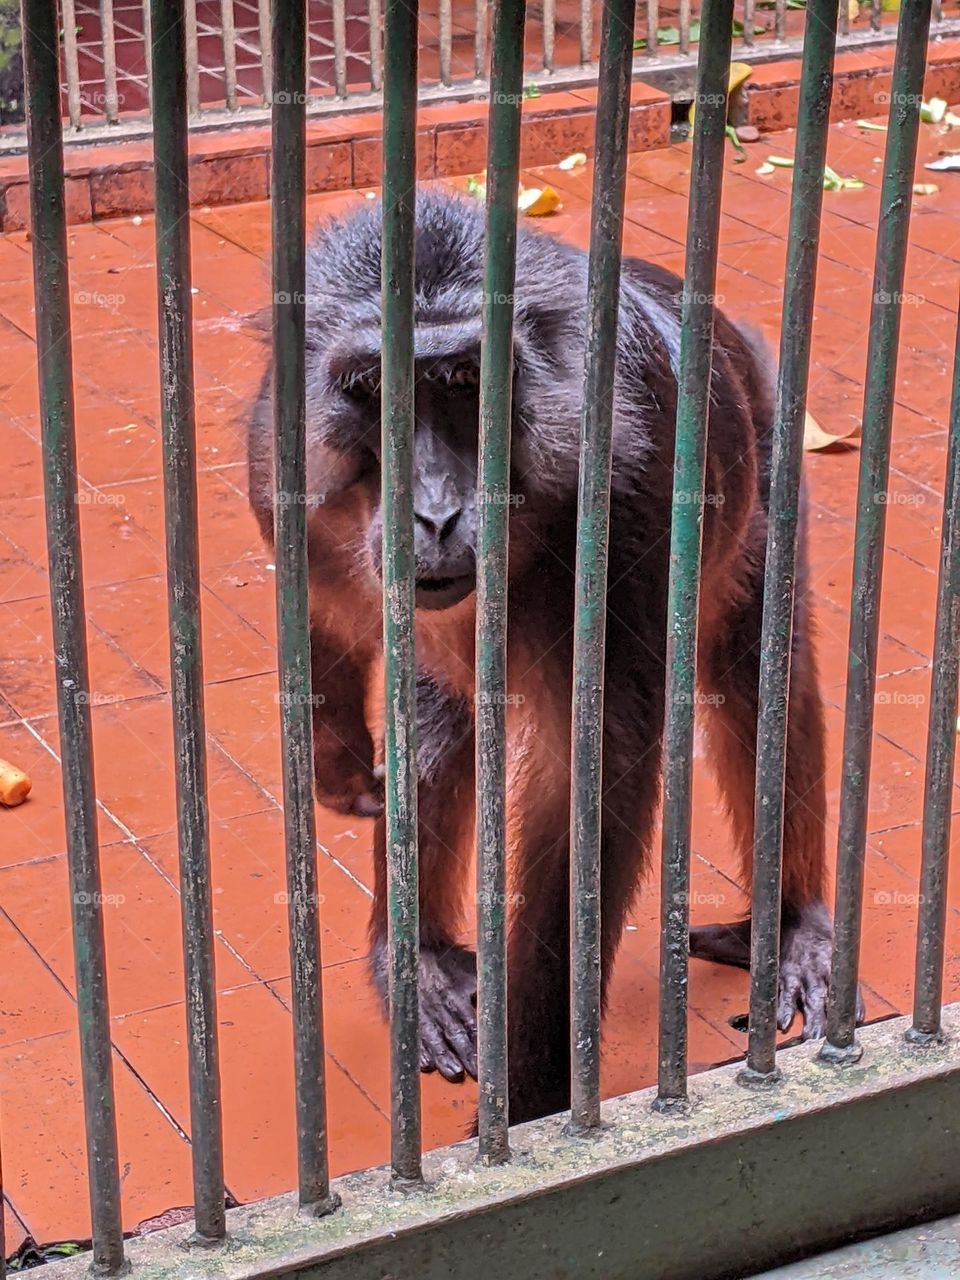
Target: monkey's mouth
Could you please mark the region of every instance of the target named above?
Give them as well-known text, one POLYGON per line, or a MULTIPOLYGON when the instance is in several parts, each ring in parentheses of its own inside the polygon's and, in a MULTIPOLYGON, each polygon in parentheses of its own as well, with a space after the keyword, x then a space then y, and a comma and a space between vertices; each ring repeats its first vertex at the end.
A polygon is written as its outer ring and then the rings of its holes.
POLYGON ((431 610, 442 610, 453 606, 468 596, 475 588, 475 575, 471 573, 457 576, 428 576, 418 577, 416 581, 415 600, 416 607, 431 610))

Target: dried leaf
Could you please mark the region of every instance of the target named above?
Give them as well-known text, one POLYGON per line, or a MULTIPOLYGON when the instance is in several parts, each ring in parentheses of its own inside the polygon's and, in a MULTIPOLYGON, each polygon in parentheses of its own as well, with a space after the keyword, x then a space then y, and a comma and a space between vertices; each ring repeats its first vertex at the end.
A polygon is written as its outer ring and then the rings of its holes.
POLYGON ((569 171, 582 166, 586 164, 588 158, 586 154, 582 152, 577 152, 566 157, 560 161, 558 167, 564 171, 569 171))
POLYGON ((757 168, 756 173, 759 176, 767 176, 776 172, 775 166, 766 161, 757 168))
POLYGON ((861 119, 855 122, 856 126, 861 129, 865 130, 887 132, 887 126, 873 121, 861 119))
POLYGON ((928 196, 936 194, 939 190, 938 185, 931 183, 918 183, 913 185, 913 193, 920 196, 928 196))
POLYGON ((858 427, 855 423, 848 431, 842 434, 832 434, 824 430, 808 410, 805 415, 803 446, 805 451, 815 451, 846 442, 858 432, 858 427))

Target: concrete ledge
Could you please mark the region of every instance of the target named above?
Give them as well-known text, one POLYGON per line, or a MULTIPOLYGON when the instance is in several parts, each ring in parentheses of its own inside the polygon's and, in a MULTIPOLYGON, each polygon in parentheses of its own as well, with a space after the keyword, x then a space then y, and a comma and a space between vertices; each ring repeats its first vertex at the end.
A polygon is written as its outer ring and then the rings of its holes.
MULTIPOLYGON (((830 117, 833 121, 885 115, 889 105, 894 49, 885 47, 837 55, 830 117)), ((801 64, 798 58, 756 66, 740 92, 739 108, 735 118, 736 123, 749 123, 764 131, 773 131, 795 126, 797 118, 801 64)), ((929 43, 924 88, 924 98, 939 96, 954 104, 960 99, 960 39, 929 43)))
MULTIPOLYGON (((67 218, 72 223, 149 212, 153 207, 153 161, 149 139, 65 148, 67 218)), ((270 128, 262 126, 190 135, 190 199, 194 207, 269 198, 270 128)), ((382 176, 382 116, 377 112, 307 121, 307 190, 311 193, 378 186, 382 176)), ((486 103, 471 102, 422 107, 418 114, 418 172, 422 180, 481 172, 487 163, 486 103)), ((554 164, 573 151, 593 151, 597 93, 593 88, 544 94, 523 103, 521 129, 521 162, 525 167, 554 164)), ((643 150, 669 145, 672 101, 667 93, 637 81, 633 86, 630 125, 630 149, 643 150)), ((24 230, 29 226, 28 158, 23 155, 0 159, 0 232, 24 230)))
MULTIPOLYGON (((906 1018, 862 1029, 863 1059, 842 1069, 818 1063, 814 1044, 781 1051, 782 1084, 754 1092, 737 1084, 737 1065, 692 1077, 689 1114, 655 1114, 651 1089, 604 1104, 604 1130, 590 1140, 565 1137, 562 1116, 512 1130, 513 1160, 508 1166, 478 1167, 475 1142, 466 1142, 431 1153, 424 1162, 429 1186, 405 1193, 391 1189, 387 1170, 374 1170, 336 1180, 342 1206, 326 1219, 301 1219, 291 1196, 230 1211, 226 1244, 210 1249, 190 1247, 188 1226, 175 1227, 128 1243, 132 1276, 141 1280, 251 1280, 266 1276, 296 1276, 311 1280, 510 1280, 665 1280, 726 1280, 873 1232, 942 1216, 960 1208, 960 1167, 955 1156, 960 1127, 960 1005, 945 1011, 946 1043, 921 1049, 905 1043, 906 1018)), ((44 1280, 78 1280, 88 1264, 83 1256, 47 1267, 44 1280)))

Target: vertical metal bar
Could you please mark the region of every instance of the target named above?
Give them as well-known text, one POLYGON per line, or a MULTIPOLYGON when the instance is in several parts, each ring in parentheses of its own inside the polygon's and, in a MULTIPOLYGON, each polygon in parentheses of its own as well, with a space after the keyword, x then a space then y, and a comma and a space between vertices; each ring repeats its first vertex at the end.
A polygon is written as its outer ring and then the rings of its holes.
POLYGON ((418 0, 387 0, 385 12, 385 51, 382 271, 383 390, 382 465, 385 694, 386 836, 388 868, 388 971, 392 1080, 391 1159, 395 1178, 401 1183, 421 1180, 421 1115, 418 1018, 419 908, 417 821, 416 721, 412 467, 414 430, 414 235, 415 224, 418 0))
POLYGON ((775 39, 779 41, 785 39, 786 31, 786 0, 776 0, 775 11, 775 39))
POLYGON ((809 0, 805 26, 785 290, 771 469, 760 666, 754 833, 750 1017, 747 1067, 740 1077, 748 1083, 775 1078, 776 1012, 779 971, 782 854, 788 706, 794 610, 801 465, 821 211, 838 14, 836 0, 809 0))
POLYGON ((856 519, 837 866, 834 951, 826 1040, 819 1055, 826 1061, 847 1062, 859 1055, 855 1034, 858 969, 881 586, 891 428, 904 275, 931 0, 904 0, 900 15, 886 144, 870 323, 856 519))
POLYGON ((839 32, 841 36, 846 36, 849 31, 849 0, 839 0, 839 32))
POLYGON ((958 675, 960 668, 960 328, 958 324, 945 491, 934 654, 933 659, 927 751, 913 1025, 907 1037, 916 1043, 940 1038, 950 830, 957 731, 958 675))
POLYGON ((494 4, 486 202, 487 227, 483 303, 477 529, 476 702, 476 793, 479 1136, 479 1157, 489 1164, 508 1159, 507 1005, 506 992, 506 774, 505 745, 508 526, 513 365, 513 299, 515 279, 525 0, 499 0, 494 4))
POLYGON ((755 0, 744 0, 743 37, 743 43, 748 47, 752 47, 754 43, 755 5, 755 0))
POLYGON ((263 99, 265 104, 271 103, 273 88, 272 27, 271 0, 258 0, 258 19, 261 54, 263 99))
POLYGON ((570 898, 571 902, 571 1129, 583 1133, 600 1125, 601 922, 600 917, 601 861, 602 759, 608 549, 613 407, 617 349, 623 223, 636 0, 604 0, 602 17, 589 270, 583 412, 581 416, 573 675, 570 898))
POLYGON ((488 5, 486 0, 476 0, 475 11, 475 76, 477 80, 483 80, 486 75, 487 22, 488 5))
POLYGON ((882 22, 882 0, 871 0, 870 21, 871 28, 876 31, 880 30, 882 22))
POLYGON ((593 34, 593 5, 592 0, 581 0, 580 13, 580 59, 581 65, 588 65, 592 60, 593 34))
POLYGON ((191 270, 189 229, 188 130, 185 75, 184 0, 153 0, 154 157, 162 435, 170 650, 186 1006, 195 1218, 197 1234, 215 1241, 225 1235, 223 1156, 204 721, 192 332, 191 270))
POLYGON ((382 17, 380 0, 368 0, 369 30, 370 83, 372 91, 379 91, 382 87, 382 17))
POLYGON ((56 6, 45 0, 25 0, 23 7, 23 58, 26 82, 31 218, 44 492, 65 821, 70 887, 94 1264, 104 1273, 115 1274, 124 1266, 111 1043, 103 927, 103 903, 98 842, 77 484, 72 359, 56 6))
POLYGON ((345 0, 333 0, 332 10, 333 18, 334 66, 334 84, 337 95, 345 98, 347 91, 346 66, 346 23, 345 0))
POLYGON ((105 116, 108 123, 116 123, 118 119, 119 105, 117 84, 116 48, 113 9, 113 0, 100 0, 101 36, 104 71, 104 104, 105 116))
POLYGON ((77 35, 77 25, 74 0, 61 0, 61 9, 63 29, 64 58, 67 86, 68 112, 70 123, 75 128, 81 127, 81 91, 78 58, 77 35))
POLYGON ((224 64, 225 96, 226 105, 229 110, 238 110, 236 62, 236 33, 233 0, 221 0, 221 13, 222 41, 224 64))
POLYGON ((689 51, 690 41, 690 23, 691 11, 690 0, 679 0, 679 52, 685 56, 689 51))
POLYGON ((661 899, 660 1010, 658 1108, 667 1108, 686 1099, 690 823, 700 566, 708 404, 711 379, 715 289, 733 6, 732 0, 704 0, 701 19, 685 277, 683 294, 668 603, 667 671, 661 899))
POLYGON ((306 104, 304 95, 306 0, 274 0, 272 62, 272 229, 275 500, 276 594, 278 631, 284 816, 295 1062, 299 1202, 302 1211, 320 1217, 338 1204, 329 1187, 320 947, 313 784, 311 661, 308 603, 305 390, 305 164, 306 104))
POLYGON ((659 8, 658 0, 647 0, 646 9, 646 43, 648 55, 656 56, 658 44, 659 8))
POLYGON ((440 79, 442 84, 446 86, 451 84, 452 13, 451 8, 451 0, 439 0, 439 39, 440 79))
POLYGON ((200 106, 199 73, 199 55, 196 0, 185 0, 185 39, 187 99, 189 113, 194 116, 199 112, 200 106))
POLYGON ((932 19, 935 24, 939 24, 942 20, 942 0, 933 0, 932 11, 932 19))
POLYGON ((542 14, 543 64, 545 70, 552 72, 555 68, 556 0, 543 0, 542 14))
POLYGON ((154 98, 152 57, 151 53, 152 45, 152 27, 151 14, 152 0, 142 0, 143 36, 148 95, 148 102, 152 114, 154 98))

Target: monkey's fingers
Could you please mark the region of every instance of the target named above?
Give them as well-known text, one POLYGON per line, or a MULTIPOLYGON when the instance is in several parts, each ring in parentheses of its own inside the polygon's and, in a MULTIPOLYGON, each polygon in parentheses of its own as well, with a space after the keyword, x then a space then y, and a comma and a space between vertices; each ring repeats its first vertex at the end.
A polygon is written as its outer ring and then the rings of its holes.
POLYGON ((430 1071, 436 1069, 447 1080, 458 1083, 464 1079, 464 1066, 447 1044, 439 1025, 430 1019, 422 1017, 420 1026, 421 1044, 421 1070, 430 1071))

